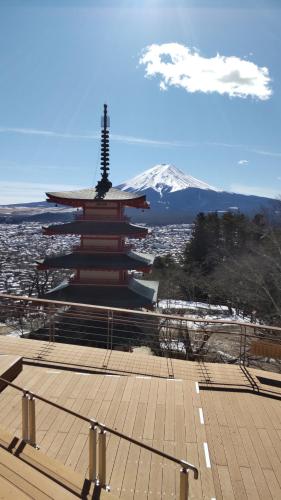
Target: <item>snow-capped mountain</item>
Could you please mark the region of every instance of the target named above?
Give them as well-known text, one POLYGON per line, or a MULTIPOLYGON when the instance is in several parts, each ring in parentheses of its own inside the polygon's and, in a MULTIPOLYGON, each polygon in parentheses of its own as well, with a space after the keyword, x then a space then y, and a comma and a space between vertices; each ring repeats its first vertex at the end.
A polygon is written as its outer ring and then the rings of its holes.
POLYGON ((239 211, 249 215, 253 215, 263 209, 272 211, 275 201, 267 198, 256 196, 250 196, 241 194, 222 191, 204 182, 186 174, 174 166, 169 164, 158 164, 133 178, 120 184, 117 188, 127 191, 143 192, 150 203, 151 210, 136 214, 134 209, 128 209, 128 213, 136 221, 142 221, 154 223, 180 223, 192 220, 198 212, 212 212, 239 211))
POLYGON ((163 194, 170 193, 190 188, 195 188, 207 190, 219 191, 218 189, 206 183, 186 174, 176 167, 170 164, 166 164, 162 163, 155 166, 119 185, 118 188, 127 191, 145 191, 149 189, 152 189, 157 192, 162 196, 163 194))

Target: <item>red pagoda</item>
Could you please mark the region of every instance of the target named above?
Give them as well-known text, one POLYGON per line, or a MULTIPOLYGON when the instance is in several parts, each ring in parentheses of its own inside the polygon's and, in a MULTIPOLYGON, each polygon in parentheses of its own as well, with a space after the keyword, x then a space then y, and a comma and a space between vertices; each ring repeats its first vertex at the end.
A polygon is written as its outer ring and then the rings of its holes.
POLYGON ((132 270, 148 273, 154 261, 154 256, 134 252, 131 245, 127 243, 127 238, 145 238, 148 232, 146 228, 131 224, 124 213, 126 207, 133 207, 141 209, 149 208, 146 197, 137 193, 126 192, 113 188, 108 176, 109 172, 109 118, 107 114, 107 105, 104 105, 104 115, 102 119, 101 146, 101 178, 95 188, 91 188, 72 191, 46 193, 49 202, 83 209, 73 222, 53 225, 43 228, 44 235, 80 235, 80 245, 74 248, 72 252, 62 255, 50 256, 39 262, 39 269, 68 269, 73 270, 73 276, 69 281, 65 281, 44 296, 49 299, 125 308, 152 308, 157 298, 158 282, 137 279, 133 277, 132 270))

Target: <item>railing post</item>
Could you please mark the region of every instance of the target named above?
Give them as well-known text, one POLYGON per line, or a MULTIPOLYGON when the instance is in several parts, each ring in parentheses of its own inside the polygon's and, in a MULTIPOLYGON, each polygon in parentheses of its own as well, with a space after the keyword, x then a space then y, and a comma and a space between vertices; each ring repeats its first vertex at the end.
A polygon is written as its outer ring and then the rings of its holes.
POLYGON ((243 365, 245 368, 246 360, 246 351, 247 335, 247 328, 248 327, 244 326, 244 337, 243 354, 243 365))
POLYGON ((96 427, 94 422, 91 422, 91 424, 89 428, 89 480, 92 481, 96 481, 97 477, 97 427, 96 427))
POLYGON ((29 395, 28 402, 28 438, 29 442, 32 446, 36 447, 36 425, 35 404, 35 400, 34 396, 30 393, 29 395))
POLYGON ((106 431, 102 428, 100 428, 99 437, 99 485, 102 487, 106 487, 106 431))
POLYGON ((28 412, 28 391, 24 391, 22 397, 22 439, 27 442, 28 440, 29 425, 28 412))
POLYGON ((114 314, 112 310, 111 312, 111 320, 110 337, 110 350, 112 350, 113 346, 113 335, 114 319, 114 314))
POLYGON ((240 336, 239 334, 240 339, 239 352, 239 363, 241 367, 242 361, 242 336, 243 334, 242 327, 240 324, 240 336))
POLYGON ((110 316, 110 312, 108 309, 107 314, 107 347, 106 347, 108 351, 109 347, 110 331, 111 325, 110 316))
POLYGON ((180 500, 186 500, 188 499, 189 491, 189 470, 188 470, 185 468, 181 468, 180 473, 180 500))
POLYGON ((49 323, 49 341, 50 343, 55 341, 55 325, 54 323, 55 307, 52 305, 48 307, 49 323))

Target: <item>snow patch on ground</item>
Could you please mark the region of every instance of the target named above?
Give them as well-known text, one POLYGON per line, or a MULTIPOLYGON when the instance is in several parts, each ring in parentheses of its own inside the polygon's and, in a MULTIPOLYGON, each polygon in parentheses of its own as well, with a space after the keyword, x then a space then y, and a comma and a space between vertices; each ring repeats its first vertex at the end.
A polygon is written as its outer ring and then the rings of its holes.
POLYGON ((184 311, 183 316, 191 319, 206 319, 206 321, 210 320, 219 319, 223 319, 227 321, 237 321, 247 323, 251 322, 251 318, 248 316, 245 317, 241 314, 237 314, 237 312, 233 307, 230 315, 228 306, 211 304, 200 302, 179 300, 167 299, 163 299, 158 302, 158 309, 161 311, 171 310, 184 311), (189 311, 191 311, 196 314, 189 314, 189 311))

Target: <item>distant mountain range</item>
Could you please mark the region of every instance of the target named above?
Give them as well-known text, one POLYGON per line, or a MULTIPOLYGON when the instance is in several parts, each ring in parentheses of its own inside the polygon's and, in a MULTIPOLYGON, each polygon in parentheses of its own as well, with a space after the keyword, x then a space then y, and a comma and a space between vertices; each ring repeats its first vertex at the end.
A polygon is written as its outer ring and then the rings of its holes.
POLYGON ((192 220, 198 212, 206 212, 215 211, 219 212, 230 211, 239 211, 249 215, 256 213, 262 210, 273 210, 276 204, 276 200, 264 197, 234 193, 223 191, 191 176, 186 174, 174 166, 169 164, 159 164, 137 176, 117 186, 120 189, 127 191, 144 191, 150 203, 151 209, 150 214, 138 214, 134 216, 134 220, 142 220, 163 222, 170 223, 176 222, 178 223, 192 220))
MULTIPOLYGON (((156 224, 165 224, 190 222, 198 212, 206 212, 215 211, 219 212, 232 211, 239 211, 248 215, 252 215, 262 210, 273 211, 277 203, 276 200, 264 197, 227 192, 216 188, 183 172, 171 164, 159 164, 149 169, 116 187, 122 190, 143 192, 150 203, 151 209, 142 212, 131 209, 127 210, 134 221, 141 221, 156 224)), ((19 222, 25 220, 46 222, 63 221, 70 220, 73 216, 73 209, 57 207, 46 202, 31 203, 12 205, 0 208, 0 221, 19 222)))

